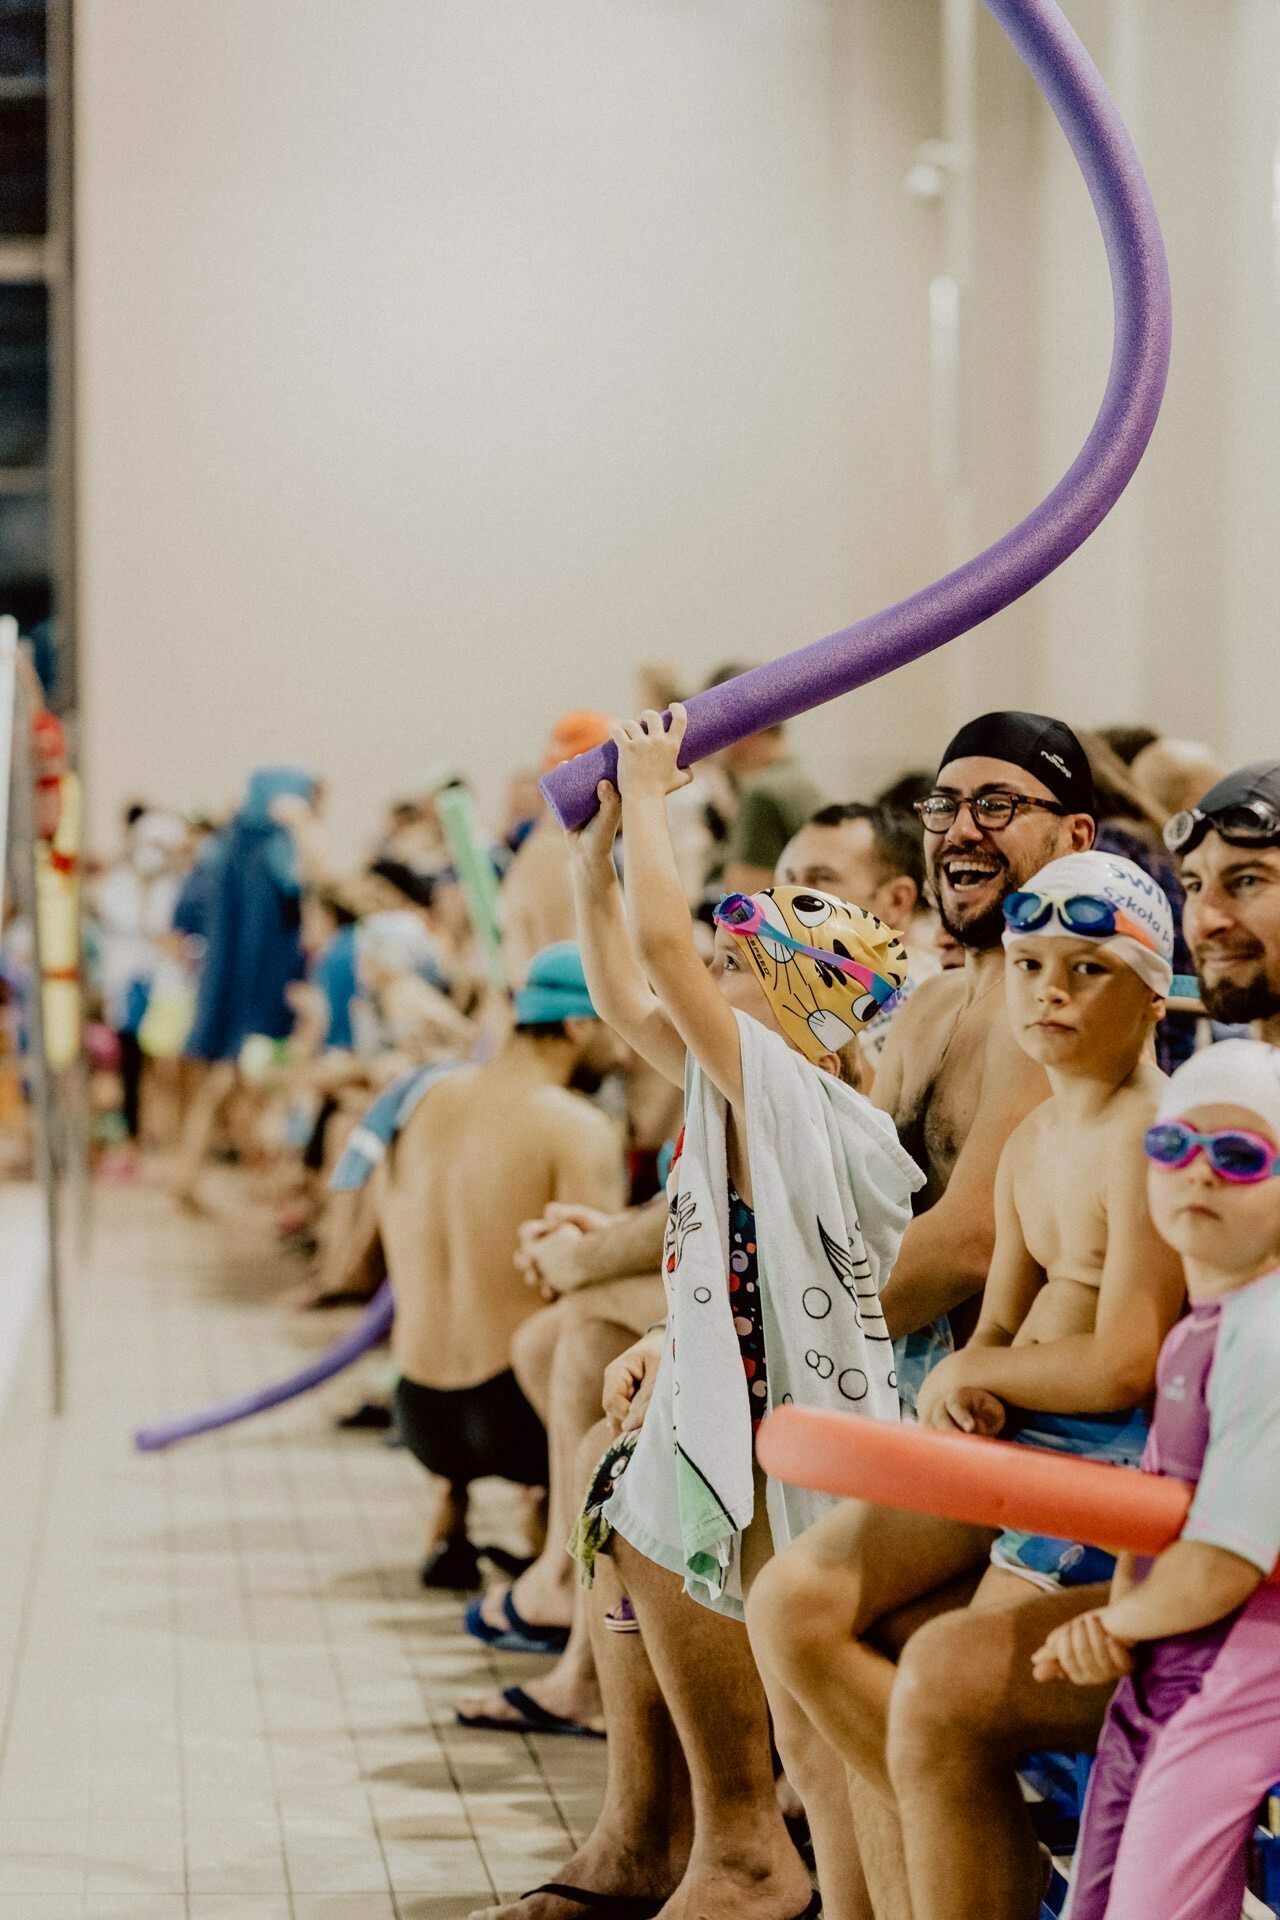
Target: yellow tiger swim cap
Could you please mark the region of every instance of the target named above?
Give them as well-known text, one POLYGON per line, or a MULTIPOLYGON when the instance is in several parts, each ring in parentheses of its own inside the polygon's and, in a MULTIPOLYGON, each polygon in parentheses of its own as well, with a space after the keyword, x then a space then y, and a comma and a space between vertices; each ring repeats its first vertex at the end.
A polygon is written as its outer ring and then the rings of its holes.
POLYGON ((715 910, 715 923, 740 939, 785 1037, 812 1062, 842 1049, 879 1011, 893 1004, 907 977, 907 957, 901 936, 870 913, 828 894, 784 885, 750 895, 727 895, 715 910))

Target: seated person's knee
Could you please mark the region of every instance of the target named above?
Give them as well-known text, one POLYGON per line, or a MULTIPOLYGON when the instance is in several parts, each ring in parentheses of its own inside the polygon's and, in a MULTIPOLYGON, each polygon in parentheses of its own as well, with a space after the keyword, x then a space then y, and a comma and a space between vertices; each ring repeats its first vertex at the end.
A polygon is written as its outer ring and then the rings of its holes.
POLYGON ((532 1315, 517 1328, 511 1339, 510 1352, 511 1366, 524 1394, 536 1405, 546 1398, 546 1385, 562 1324, 559 1303, 555 1303, 532 1315))
POLYGON ((747 1624, 753 1647, 762 1663, 784 1679, 826 1662, 832 1645, 849 1640, 854 1626, 840 1583, 803 1551, 803 1543, 796 1543, 775 1557, 755 1578, 747 1604, 747 1624))

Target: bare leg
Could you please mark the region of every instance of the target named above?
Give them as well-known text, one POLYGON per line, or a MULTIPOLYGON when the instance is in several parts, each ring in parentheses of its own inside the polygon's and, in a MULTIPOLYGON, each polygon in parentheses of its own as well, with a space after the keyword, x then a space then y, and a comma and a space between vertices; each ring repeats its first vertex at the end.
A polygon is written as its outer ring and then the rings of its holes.
MULTIPOLYGON (((689 1779, 677 1737, 641 1637, 615 1635, 603 1626, 603 1614, 618 1600, 618 1577, 607 1560, 599 1563, 595 1585, 587 1600, 591 1638, 610 1735, 605 1801, 595 1829, 581 1850, 548 1878, 602 1893, 660 1897, 678 1885, 688 1859, 691 1828, 689 1779)), ((553 1896, 539 1895, 504 1908, 487 1910, 482 1920, 583 1920, 583 1906, 553 1896)), ((577 1485, 585 1487, 610 1438, 603 1424, 590 1433, 578 1456, 577 1485)))
POLYGON ((179 1204, 190 1209, 198 1206, 195 1190, 221 1109, 237 1083, 237 1070, 233 1062, 219 1061, 208 1065, 189 1105, 171 1176, 171 1189, 179 1204))
POLYGON ((467 1540, 467 1524, 469 1508, 469 1490, 467 1486, 438 1481, 434 1483, 440 1488, 431 1525, 428 1529, 425 1550, 427 1560, 439 1548, 455 1542, 464 1546, 467 1540))
MULTIPOLYGON (((521 1617, 536 1625, 570 1626, 574 1619, 577 1576, 565 1547, 577 1516, 580 1489, 574 1462, 584 1437, 599 1419, 603 1371, 635 1338, 625 1327, 587 1316, 576 1298, 565 1298, 523 1324, 512 1344, 512 1364, 522 1388, 547 1425, 550 1457, 550 1494, 546 1550, 514 1584, 513 1597, 521 1617)), ((503 1624, 501 1589, 486 1595, 483 1617, 496 1627, 503 1624)))
POLYGON ((888 1760, 902 1818, 909 1886, 915 1920, 953 1920, 957 1914, 981 1911, 984 1920, 1038 1920, 1045 1865, 1017 1783, 1016 1766, 1023 1755, 1035 1749, 1093 1750, 1110 1691, 1033 1681, 1030 1655, 1055 1625, 1105 1601, 1105 1586, 1043 1594, 1015 1577, 992 1570, 973 1608, 947 1614, 921 1629, 903 1652, 890 1715, 888 1760))
POLYGON ((744 1627, 689 1600, 678 1577, 656 1566, 615 1535, 612 1555, 637 1613, 652 1666, 678 1732, 689 1771, 694 1811, 694 1844, 685 1878, 662 1913, 669 1920, 790 1920, 804 1910, 811 1893, 808 1877, 783 1823, 775 1794, 767 1703, 744 1627))
POLYGON ((893 1804, 883 1746, 895 1665, 870 1637, 877 1622, 953 1580, 986 1558, 991 1533, 980 1528, 848 1501, 827 1514, 783 1552, 761 1574, 748 1603, 751 1633, 764 1661, 843 1760, 893 1804))

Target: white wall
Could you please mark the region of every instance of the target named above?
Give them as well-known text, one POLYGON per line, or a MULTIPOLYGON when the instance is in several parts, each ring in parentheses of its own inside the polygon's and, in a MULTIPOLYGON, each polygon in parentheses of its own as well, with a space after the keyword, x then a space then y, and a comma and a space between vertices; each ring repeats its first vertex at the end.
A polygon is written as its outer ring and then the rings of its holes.
MULTIPOLYGON (((88 770, 99 823, 125 794, 218 802, 262 759, 306 757, 331 775, 340 838, 354 847, 383 797, 445 761, 466 766, 491 800, 508 768, 533 761, 549 718, 569 704, 630 709, 635 663, 673 656, 696 678, 724 657, 759 659, 812 639, 914 589, 955 561, 956 510, 931 477, 927 284, 947 258, 945 212, 903 192, 916 143, 941 132, 939 0, 221 0, 77 0, 83 634, 88 770)), ((984 705, 1039 702, 1085 721, 1137 718, 1214 736, 1229 755, 1275 746, 1266 699, 1280 551, 1271 531, 1280 459, 1279 252, 1271 200, 1280 86, 1275 0, 1071 0, 1070 10, 1132 119, 1168 233, 1177 306, 1174 372, 1165 417, 1130 499, 1058 577, 983 633, 797 726, 802 750, 846 793, 933 756, 956 720, 984 705)), ((1059 476, 1086 435, 1105 382, 1111 312, 1102 247, 1066 145, 997 29, 980 15, 973 283, 967 338, 971 484, 963 513, 977 544, 1003 532, 1059 476)))
MULTIPOLYGON (((99 820, 126 793, 219 798, 254 761, 301 755, 332 774, 339 828, 349 837, 370 823, 374 801, 444 759, 473 768, 492 793, 504 769, 535 759, 549 719, 570 704, 630 709, 633 663, 674 656, 696 677, 725 657, 760 658, 817 637, 929 574, 929 528, 913 525, 921 470, 919 246, 895 237, 899 178, 913 142, 931 129, 933 0, 854 9, 802 0, 363 0, 82 0, 78 10, 82 449, 87 749, 99 820)), ((829 722, 804 733, 838 780, 847 777, 844 735, 829 722)))

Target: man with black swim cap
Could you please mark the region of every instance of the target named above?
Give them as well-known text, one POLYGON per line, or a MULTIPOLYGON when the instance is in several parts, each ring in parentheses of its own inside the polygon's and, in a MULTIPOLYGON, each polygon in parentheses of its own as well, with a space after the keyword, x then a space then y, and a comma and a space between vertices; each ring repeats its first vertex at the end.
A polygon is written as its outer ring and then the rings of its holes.
POLYGON ((1206 793, 1198 805, 1173 816, 1165 830, 1166 845, 1179 856, 1186 899, 1183 921, 1185 938, 1193 954, 1205 1006, 1212 1017, 1225 1023, 1258 1023, 1259 1037, 1280 1046, 1280 759, 1249 764, 1224 778, 1206 793))
POLYGON ((1015 873, 1014 886, 1065 851, 1079 851, 1091 844, 1094 801, 1092 774, 1083 747, 1065 723, 1020 710, 988 713, 962 727, 943 754, 934 791, 916 806, 926 830, 926 850, 944 927, 966 948, 983 950, 998 946, 1004 931, 1002 903, 1015 873))

